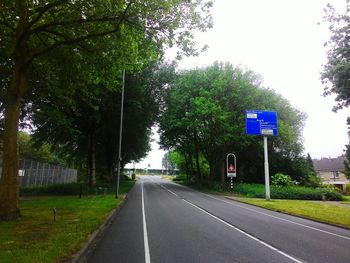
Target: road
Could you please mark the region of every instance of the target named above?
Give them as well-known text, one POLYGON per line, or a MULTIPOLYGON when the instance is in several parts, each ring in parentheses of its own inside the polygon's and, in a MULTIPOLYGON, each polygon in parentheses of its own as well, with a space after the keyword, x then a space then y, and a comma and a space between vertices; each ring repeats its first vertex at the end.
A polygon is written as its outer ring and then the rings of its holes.
POLYGON ((140 178, 129 194, 128 199, 103 237, 97 245, 88 261, 90 263, 99 263, 120 262, 131 263, 135 262, 155 263, 208 262, 212 263, 239 262, 301 262, 350 263, 350 231, 340 228, 270 211, 212 195, 204 194, 155 176, 149 176, 140 178))

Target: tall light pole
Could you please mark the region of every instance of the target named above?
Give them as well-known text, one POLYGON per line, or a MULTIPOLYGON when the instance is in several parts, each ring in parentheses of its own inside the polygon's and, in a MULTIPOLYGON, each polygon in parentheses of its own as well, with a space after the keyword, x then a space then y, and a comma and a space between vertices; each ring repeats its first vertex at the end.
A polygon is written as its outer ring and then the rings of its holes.
POLYGON ((119 189, 120 177, 120 173, 121 159, 122 159, 121 155, 122 137, 123 119, 123 113, 124 95, 125 76, 125 69, 123 69, 122 88, 121 104, 120 121, 119 141, 118 158, 117 169, 116 188, 116 198, 120 197, 119 196, 119 189))

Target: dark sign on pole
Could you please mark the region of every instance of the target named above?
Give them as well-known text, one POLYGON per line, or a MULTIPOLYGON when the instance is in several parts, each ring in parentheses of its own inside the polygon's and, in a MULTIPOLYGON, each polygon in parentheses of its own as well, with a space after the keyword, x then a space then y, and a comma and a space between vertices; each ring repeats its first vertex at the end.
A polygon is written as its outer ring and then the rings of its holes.
POLYGON ((236 157, 233 153, 229 153, 227 156, 227 177, 236 177, 237 172, 236 167, 236 157))

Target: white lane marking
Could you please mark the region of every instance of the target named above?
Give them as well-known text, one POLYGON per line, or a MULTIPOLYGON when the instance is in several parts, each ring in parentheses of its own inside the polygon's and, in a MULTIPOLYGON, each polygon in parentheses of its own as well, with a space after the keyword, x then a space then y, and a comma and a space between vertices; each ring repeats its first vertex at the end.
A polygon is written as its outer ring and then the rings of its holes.
POLYGON ((148 240, 147 229, 145 213, 144 201, 143 186, 143 181, 141 181, 141 185, 142 199, 142 206, 143 224, 144 241, 145 259, 145 263, 150 263, 150 256, 148 240))
POLYGON ((269 248, 286 257, 293 261, 293 262, 302 263, 302 261, 301 261, 296 258, 292 256, 287 254, 273 246, 259 239, 240 229, 232 225, 227 222, 208 212, 194 204, 184 199, 181 199, 185 202, 199 210, 204 213, 215 219, 229 227, 232 228, 237 231, 252 239, 269 248))
MULTIPOLYGON (((215 200, 224 202, 225 203, 251 211, 257 213, 267 216, 277 219, 300 226, 306 228, 311 229, 315 231, 322 232, 322 233, 334 236, 348 240, 350 240, 350 237, 348 237, 330 232, 328 231, 313 227, 296 222, 287 219, 281 218, 277 216, 272 215, 259 211, 230 202, 227 201, 219 198, 217 198, 208 194, 203 193, 199 192, 200 193, 211 198, 215 200)), ((178 186, 188 189, 187 187, 180 185, 175 184, 178 186)))
POLYGON ((221 201, 230 205, 238 207, 243 208, 250 211, 264 215, 277 219, 304 227, 310 229, 321 232, 327 234, 342 238, 348 240, 350 240, 350 238, 348 237, 337 234, 327 231, 313 227, 309 226, 299 223, 286 219, 282 218, 259 211, 253 209, 229 202, 225 200, 220 199, 207 194, 203 194, 215 200, 221 201))
POLYGON ((175 192, 174 192, 160 184, 157 185, 159 185, 164 189, 166 190, 175 196, 179 197, 178 196, 175 192))

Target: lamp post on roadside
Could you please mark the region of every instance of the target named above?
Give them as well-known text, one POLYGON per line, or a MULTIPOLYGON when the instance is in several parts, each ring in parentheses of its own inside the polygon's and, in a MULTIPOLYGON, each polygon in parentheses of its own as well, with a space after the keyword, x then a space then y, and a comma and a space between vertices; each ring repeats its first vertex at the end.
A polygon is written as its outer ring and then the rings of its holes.
POLYGON ((116 198, 120 197, 119 196, 119 190, 120 176, 121 158, 122 160, 121 153, 122 138, 123 114, 124 95, 125 76, 125 69, 123 69, 122 88, 121 103, 120 122, 119 141, 118 158, 117 167, 116 186, 116 198))

